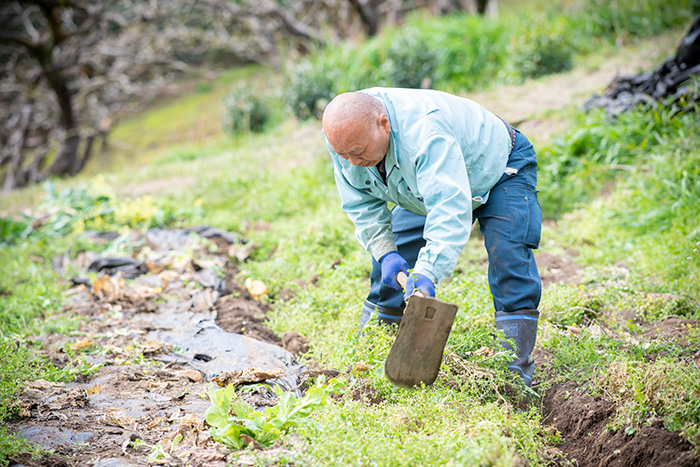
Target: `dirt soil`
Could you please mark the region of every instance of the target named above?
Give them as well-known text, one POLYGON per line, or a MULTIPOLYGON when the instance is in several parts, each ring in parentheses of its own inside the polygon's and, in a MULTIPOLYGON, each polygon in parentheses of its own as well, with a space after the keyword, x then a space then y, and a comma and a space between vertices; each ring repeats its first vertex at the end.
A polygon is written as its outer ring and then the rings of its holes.
POLYGON ((615 415, 615 404, 601 395, 591 395, 581 391, 574 383, 568 382, 556 385, 549 390, 544 399, 544 411, 545 421, 558 430, 562 437, 561 450, 566 454, 566 458, 581 467, 598 467, 619 466, 629 467, 644 466, 691 467, 700 465, 700 460, 695 454, 692 445, 682 439, 678 434, 664 429, 662 421, 654 421, 651 426, 639 427, 629 434, 622 430, 613 430, 606 428, 612 421, 615 415))
MULTIPOLYGON (((229 234, 215 229, 199 229, 187 231, 156 231, 134 236, 131 241, 135 247, 133 257, 121 260, 123 271, 147 270, 144 274, 126 282, 118 268, 109 269, 110 276, 98 271, 95 280, 89 281, 86 274, 108 261, 92 252, 83 252, 73 259, 67 254, 56 259, 55 264, 61 271, 81 274, 71 280, 80 284, 67 292, 67 311, 83 319, 78 330, 70 335, 52 334, 36 338, 59 368, 67 365, 73 352, 87 368, 95 364, 96 371, 67 383, 57 383, 40 380, 28 382, 19 398, 20 416, 9 423, 9 428, 51 451, 36 460, 26 456, 13 460, 13 466, 84 466, 107 467, 148 465, 149 461, 167 465, 224 466, 229 457, 225 449, 211 438, 205 426, 204 415, 210 404, 206 396, 211 373, 223 373, 213 365, 217 360, 215 352, 197 351, 197 337, 186 347, 152 338, 158 332, 182 331, 190 323, 207 323, 201 330, 216 331, 215 337, 242 339, 249 361, 244 359, 237 368, 227 368, 226 381, 272 384, 301 385, 303 368, 294 357, 308 350, 308 343, 298 332, 289 332, 281 338, 266 326, 268 306, 258 298, 267 290, 263 283, 238 284, 233 281, 237 258, 243 260, 252 250, 229 234), (277 367, 284 371, 279 379, 271 375, 277 367), (133 443, 138 439, 146 443, 137 448, 133 443)), ((258 406, 274 404, 274 392, 241 393, 241 397, 258 406)), ((96 243, 110 240, 95 236, 96 243)))

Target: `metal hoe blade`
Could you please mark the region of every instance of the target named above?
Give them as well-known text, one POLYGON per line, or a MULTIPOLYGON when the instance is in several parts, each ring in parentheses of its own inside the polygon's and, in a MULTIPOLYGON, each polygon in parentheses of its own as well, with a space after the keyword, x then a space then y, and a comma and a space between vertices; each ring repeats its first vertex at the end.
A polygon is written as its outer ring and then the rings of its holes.
POLYGON ((435 381, 441 364, 444 348, 456 315, 457 309, 456 305, 440 301, 433 298, 427 298, 414 295, 409 300, 395 340, 385 362, 385 373, 388 379, 397 386, 411 388, 422 384, 429 385, 435 381))

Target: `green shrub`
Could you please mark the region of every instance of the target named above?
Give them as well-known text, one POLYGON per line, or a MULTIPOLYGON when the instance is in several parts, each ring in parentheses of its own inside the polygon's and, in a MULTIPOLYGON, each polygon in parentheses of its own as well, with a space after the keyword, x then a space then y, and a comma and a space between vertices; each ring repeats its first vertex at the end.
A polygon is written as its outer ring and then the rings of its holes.
POLYGON ((224 119, 224 129, 228 132, 234 134, 248 131, 259 133, 263 131, 270 120, 272 111, 270 102, 270 98, 266 97, 261 89, 256 88, 244 82, 235 85, 224 99, 224 106, 225 110, 224 119))
POLYGON ((315 61, 305 61, 296 66, 288 76, 285 88, 285 94, 287 105, 298 119, 305 120, 312 118, 320 119, 327 103, 336 95, 336 70, 327 67, 323 60, 315 61))
POLYGON ((30 219, 20 220, 16 220, 8 218, 0 218, 0 245, 8 245, 25 238, 33 231, 32 224, 30 219))
POLYGON ((512 44, 511 59, 508 64, 514 69, 514 74, 521 78, 534 78, 549 74, 565 72, 571 69, 573 65, 573 57, 576 52, 571 37, 571 24, 564 18, 559 18, 552 20, 538 20, 534 19, 525 26, 520 28, 520 32, 511 38, 512 44))
POLYGON ((424 82, 433 83, 433 74, 437 60, 437 54, 428 42, 419 29, 412 27, 407 27, 400 30, 396 35, 392 36, 392 40, 388 45, 383 61, 380 67, 380 73, 384 82, 380 84, 392 87, 415 88, 425 87, 424 82))
POLYGON ((553 5, 532 15, 503 17, 494 19, 465 14, 434 17, 410 15, 401 27, 385 29, 379 36, 358 43, 346 42, 318 50, 311 58, 290 70, 285 88, 290 108, 301 119, 319 117, 326 103, 337 93, 376 86, 420 87, 425 78, 430 78, 433 88, 457 93, 486 87, 508 80, 520 80, 570 70, 576 54, 594 51, 603 42, 618 43, 628 37, 637 38, 654 36, 669 28, 690 24, 693 18, 693 1, 668 2, 664 0, 615 0, 611 2, 597 0, 590 5, 563 9, 560 5, 553 5))
POLYGON ((431 37, 431 45, 438 55, 435 73, 435 88, 455 92, 487 87, 503 78, 503 69, 508 60, 508 50, 509 32, 508 23, 503 20, 497 21, 487 20, 471 15, 453 15, 426 22, 421 26, 426 36, 431 37))

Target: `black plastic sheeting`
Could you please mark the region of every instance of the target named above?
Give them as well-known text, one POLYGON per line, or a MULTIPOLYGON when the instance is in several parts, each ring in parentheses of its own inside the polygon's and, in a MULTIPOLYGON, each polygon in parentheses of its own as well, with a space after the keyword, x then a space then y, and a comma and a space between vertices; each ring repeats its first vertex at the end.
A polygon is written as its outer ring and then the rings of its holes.
MULTIPOLYGON (((293 391, 299 394, 300 375, 305 367, 297 362, 293 354, 281 347, 238 334, 225 331, 216 324, 216 310, 210 305, 204 308, 193 305, 196 297, 192 296, 189 300, 174 300, 159 306, 154 310, 136 313, 131 319, 140 320, 139 326, 149 332, 145 340, 156 340, 168 344, 174 351, 155 356, 157 360, 190 366, 204 373, 207 381, 225 372, 233 372, 253 368, 265 371, 281 369, 285 372, 283 377, 264 381, 270 385, 277 385, 288 391, 293 391)), ((228 245, 240 241, 235 234, 213 227, 203 226, 184 229, 169 229, 153 228, 143 233, 141 237, 152 251, 165 252, 185 251, 198 236, 210 239, 218 244, 228 245)), ((143 282, 148 280, 148 269, 144 263, 133 258, 96 256, 89 266, 88 270, 109 275, 121 273, 124 278, 143 282)), ((215 303, 219 297, 232 293, 226 287, 226 283, 214 269, 202 268, 194 273, 198 283, 210 292, 209 297, 215 303)), ((65 254, 53 261, 57 269, 65 269, 65 263, 69 261, 65 254)), ((210 255, 203 253, 202 259, 206 260, 210 255)), ((85 278, 85 285, 90 286, 90 281, 85 278)), ((81 283, 79 277, 72 282, 81 283)))
POLYGON ((125 279, 131 279, 147 273, 148 269, 144 263, 135 259, 126 257, 102 257, 90 263, 88 270, 92 272, 100 272, 111 276, 115 274, 120 271, 125 279))
POLYGON ((146 338, 166 342, 178 351, 153 357, 157 360, 188 365, 204 373, 208 381, 224 372, 233 372, 252 367, 263 370, 283 369, 286 373, 283 377, 265 382, 277 385, 288 391, 298 392, 299 378, 305 367, 297 362, 293 355, 283 348, 241 335, 224 331, 215 323, 213 315, 209 313, 188 313, 173 313, 153 317, 153 330, 147 334, 146 338))
POLYGON ((688 109, 696 102, 700 102, 700 91, 698 87, 698 81, 692 79, 700 76, 700 14, 698 16, 678 47, 675 56, 668 59, 653 70, 636 75, 618 77, 613 81, 602 95, 596 95, 584 104, 586 111, 597 107, 604 108, 609 115, 616 115, 641 105, 655 107, 660 103, 667 105, 680 102, 688 109))

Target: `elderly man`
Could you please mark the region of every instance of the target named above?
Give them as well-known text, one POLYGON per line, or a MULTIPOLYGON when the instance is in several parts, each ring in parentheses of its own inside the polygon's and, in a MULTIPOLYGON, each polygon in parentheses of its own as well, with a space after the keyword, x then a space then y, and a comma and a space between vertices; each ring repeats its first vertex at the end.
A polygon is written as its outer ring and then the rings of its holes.
MULTIPOLYGON (((515 342, 517 356, 508 368, 521 375, 525 384, 531 386, 534 363, 531 355, 536 339, 541 283, 532 251, 539 246, 541 227, 541 214, 536 191, 536 154, 527 138, 503 120, 471 100, 433 90, 373 88, 339 95, 326 108, 323 118, 323 132, 334 162, 334 174, 343 209, 355 225, 357 238, 373 257, 370 292, 362 308, 360 327, 364 326, 376 310, 380 323, 400 323, 405 301, 416 289, 433 298, 437 286, 452 272, 470 235, 472 223, 478 218, 489 260, 488 279, 495 309, 496 326, 515 342), (403 294, 397 279, 399 271, 410 273, 403 294)), ((501 344, 510 349, 510 343, 501 344)))

